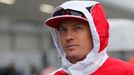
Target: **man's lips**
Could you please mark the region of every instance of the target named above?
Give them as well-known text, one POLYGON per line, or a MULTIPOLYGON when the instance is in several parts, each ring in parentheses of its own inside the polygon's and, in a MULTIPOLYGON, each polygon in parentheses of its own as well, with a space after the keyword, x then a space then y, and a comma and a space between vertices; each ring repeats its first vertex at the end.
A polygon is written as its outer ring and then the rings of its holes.
POLYGON ((70 44, 72 45, 67 45, 66 48, 69 49, 79 46, 75 44, 70 44))

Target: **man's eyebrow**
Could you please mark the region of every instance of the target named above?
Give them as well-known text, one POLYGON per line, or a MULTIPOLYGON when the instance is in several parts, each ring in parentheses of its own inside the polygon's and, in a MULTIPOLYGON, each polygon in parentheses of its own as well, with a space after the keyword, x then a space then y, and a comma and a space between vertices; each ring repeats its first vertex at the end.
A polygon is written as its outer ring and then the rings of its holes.
POLYGON ((72 26, 82 26, 82 23, 77 23, 72 26))
POLYGON ((58 32, 61 28, 64 28, 63 24, 62 26, 61 24, 58 28, 58 32))
POLYGON ((64 26, 63 25, 59 25, 59 28, 63 28, 64 26))

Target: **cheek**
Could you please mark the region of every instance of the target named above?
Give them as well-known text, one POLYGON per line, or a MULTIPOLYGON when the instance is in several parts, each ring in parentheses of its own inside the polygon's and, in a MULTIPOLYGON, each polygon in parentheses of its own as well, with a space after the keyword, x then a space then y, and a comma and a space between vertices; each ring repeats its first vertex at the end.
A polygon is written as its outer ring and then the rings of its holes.
POLYGON ((81 45, 83 49, 88 49, 88 50, 92 48, 93 46, 92 40, 91 36, 86 34, 87 35, 82 35, 84 36, 80 37, 81 41, 80 39, 79 42, 81 45))
POLYGON ((60 41, 62 46, 64 47, 65 42, 65 38, 64 38, 60 36, 60 41))

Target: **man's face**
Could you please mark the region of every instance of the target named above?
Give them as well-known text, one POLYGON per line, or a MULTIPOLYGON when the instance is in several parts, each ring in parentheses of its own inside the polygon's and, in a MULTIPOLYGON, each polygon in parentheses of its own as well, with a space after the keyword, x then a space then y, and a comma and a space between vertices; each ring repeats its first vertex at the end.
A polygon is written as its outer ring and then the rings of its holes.
POLYGON ((90 52, 93 47, 92 38, 89 28, 89 27, 87 23, 83 23, 79 21, 71 20, 66 20, 62 21, 59 28, 60 38, 61 43, 66 54, 67 58, 71 63, 75 63, 84 59, 89 52, 90 52))

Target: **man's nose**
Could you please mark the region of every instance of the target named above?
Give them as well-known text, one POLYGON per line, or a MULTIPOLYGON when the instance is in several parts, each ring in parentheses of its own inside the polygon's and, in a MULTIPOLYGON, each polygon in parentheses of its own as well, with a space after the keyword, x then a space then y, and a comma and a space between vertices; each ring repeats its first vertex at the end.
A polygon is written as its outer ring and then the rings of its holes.
POLYGON ((66 40, 68 41, 73 40, 74 36, 72 31, 70 29, 68 32, 67 30, 66 40))

